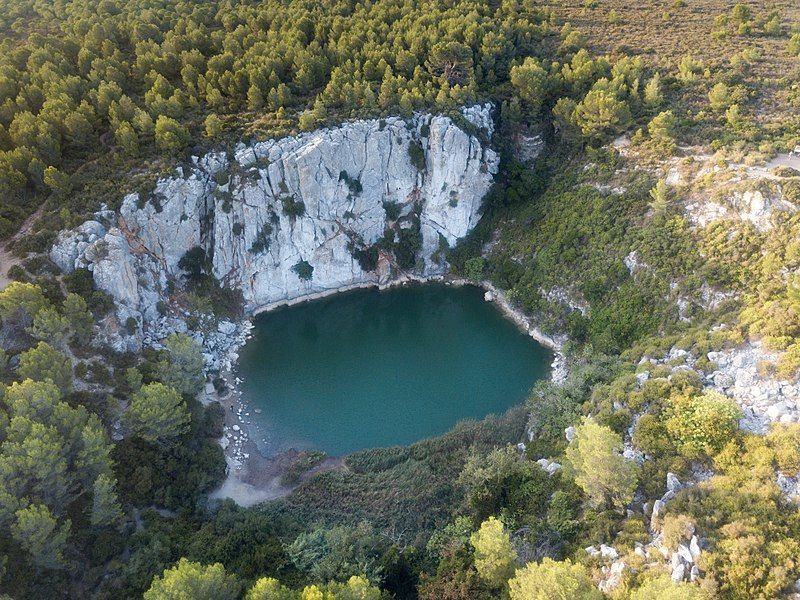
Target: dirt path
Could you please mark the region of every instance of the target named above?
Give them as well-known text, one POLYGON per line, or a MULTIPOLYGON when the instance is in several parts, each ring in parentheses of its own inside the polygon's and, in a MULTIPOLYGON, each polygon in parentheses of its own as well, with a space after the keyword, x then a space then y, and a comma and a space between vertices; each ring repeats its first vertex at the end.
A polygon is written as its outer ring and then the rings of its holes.
POLYGON ((12 281, 8 276, 8 272, 11 267, 19 263, 21 260, 14 256, 4 248, 0 246, 0 291, 4 289, 12 281))

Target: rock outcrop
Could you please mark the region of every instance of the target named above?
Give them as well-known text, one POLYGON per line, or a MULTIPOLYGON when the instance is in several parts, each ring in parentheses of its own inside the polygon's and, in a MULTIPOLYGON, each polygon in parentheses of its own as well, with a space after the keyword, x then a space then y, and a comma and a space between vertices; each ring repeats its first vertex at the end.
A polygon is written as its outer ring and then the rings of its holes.
MULTIPOLYGON (((179 260, 190 250, 201 247, 209 259, 213 273, 223 285, 242 290, 248 313, 271 305, 352 286, 385 283, 404 275, 431 276, 445 272, 444 250, 466 234, 479 222, 482 199, 491 185, 499 160, 495 152, 445 116, 417 115, 411 119, 363 120, 302 135, 238 146, 233 154, 213 153, 193 160, 191 168, 178 168, 176 176, 160 179, 147 198, 137 193, 127 195, 118 214, 104 212, 74 230, 60 234, 50 257, 65 273, 81 267, 91 270, 96 285, 116 299, 119 321, 146 330, 161 319, 170 281, 180 274, 179 260)), ((464 108, 464 117, 488 139, 492 132, 491 106, 464 108)))

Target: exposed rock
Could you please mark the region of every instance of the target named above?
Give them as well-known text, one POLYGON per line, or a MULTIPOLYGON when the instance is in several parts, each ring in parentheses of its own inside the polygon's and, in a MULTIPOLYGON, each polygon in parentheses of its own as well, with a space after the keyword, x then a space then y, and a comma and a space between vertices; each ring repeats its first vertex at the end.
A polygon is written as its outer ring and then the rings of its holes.
POLYGON ((218 325, 218 331, 226 335, 232 335, 236 330, 236 326, 233 322, 227 321, 221 321, 218 325))
POLYGON ((672 581, 676 582, 676 583, 681 581, 685 578, 686 567, 683 563, 679 563, 673 567, 671 573, 671 577, 672 581))
POLYGON ((663 503, 661 499, 656 499, 653 504, 650 527, 654 530, 656 529, 657 520, 663 509, 663 503))
MULTIPOLYGON (((388 253, 380 250, 375 269, 364 270, 354 254, 375 245, 388 229, 419 228, 420 245, 414 275, 438 275, 447 269, 441 251, 465 235, 479 222, 481 202, 498 168, 499 156, 446 117, 420 114, 408 121, 398 118, 356 121, 334 128, 248 145, 240 144, 232 158, 216 152, 193 160, 194 167, 158 181, 149 199, 132 193, 124 198, 119 215, 106 214, 60 235, 50 254, 54 261, 66 272, 82 266, 92 271, 96 286, 115 298, 119 323, 135 322, 143 334, 116 345, 130 349, 138 343, 156 343, 177 324, 165 322, 158 303, 166 298, 168 281, 180 273, 178 263, 188 250, 201 246, 211 260, 213 273, 225 286, 241 289, 249 312, 278 303, 355 286, 383 283, 404 275, 388 253), (309 278, 294 268, 303 261, 313 269, 309 278), (108 228, 99 221, 110 217, 108 228)), ((493 127, 490 104, 464 109, 465 118, 490 137, 493 127)), ((218 333, 233 336, 232 324, 222 322, 218 333)), ((216 354, 204 339, 209 354, 216 354)))
POLYGON ((701 553, 701 551, 697 537, 697 536, 693 535, 690 541, 689 550, 693 559, 692 562, 696 561, 701 553))
POLYGON ((604 578, 597 584, 600 591, 606 594, 610 594, 614 590, 622 583, 623 577, 626 567, 626 563, 622 560, 613 562, 610 567, 603 567, 601 571, 602 571, 604 578))
POLYGON ((680 481, 674 473, 668 472, 666 478, 666 488, 671 491, 676 492, 683 487, 680 481))
POLYGON ((531 135, 519 134, 516 138, 516 155, 519 160, 524 163, 531 164, 539 157, 545 146, 544 138, 540 135, 531 135))
POLYGON ((543 458, 536 461, 539 466, 549 475, 554 475, 559 469, 560 471, 562 465, 554 461, 551 461, 545 458, 543 458))
POLYGON ((680 544, 677 549, 676 553, 680 556, 680 558, 686 562, 691 563, 695 562, 691 552, 684 544, 680 544))
POLYGON ((565 429, 565 435, 567 442, 571 443, 574 439, 575 435, 575 430, 574 426, 570 426, 565 429))
POLYGON ((789 381, 774 380, 761 374, 761 365, 767 363, 774 364, 779 357, 779 353, 765 350, 760 342, 750 342, 738 348, 720 352, 708 352, 707 359, 715 364, 716 368, 706 379, 709 386, 736 399, 743 409, 744 417, 740 423, 741 427, 746 430, 759 433, 765 432, 771 422, 793 423, 800 422, 800 385, 789 381))
POLYGON ((600 549, 600 554, 603 558, 607 558, 612 560, 616 560, 619 556, 619 555, 616 549, 610 546, 604 545, 606 544, 601 544, 600 549))

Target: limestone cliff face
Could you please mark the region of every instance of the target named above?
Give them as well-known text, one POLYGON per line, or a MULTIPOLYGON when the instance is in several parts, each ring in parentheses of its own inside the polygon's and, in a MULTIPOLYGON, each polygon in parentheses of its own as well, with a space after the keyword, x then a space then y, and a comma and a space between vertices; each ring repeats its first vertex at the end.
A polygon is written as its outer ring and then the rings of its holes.
MULTIPOLYGON (((242 289, 249 312, 274 303, 353 285, 386 282, 404 273, 433 276, 446 270, 441 251, 469 232, 479 219, 479 209, 498 167, 498 155, 444 116, 419 115, 408 121, 398 118, 358 121, 298 136, 239 146, 232 157, 217 153, 194 159, 192 169, 159 181, 148 199, 133 193, 125 197, 119 215, 107 212, 69 232, 62 232, 50 256, 65 272, 84 266, 92 271, 96 285, 116 298, 121 322, 132 318, 145 327, 159 318, 158 302, 166 297, 167 281, 179 273, 178 262, 190 249, 201 246, 212 259, 213 274, 225 285, 242 289), (403 243, 417 252, 400 264, 391 248, 403 243), (372 256, 372 260, 358 260, 359 253, 372 256)), ((491 136, 491 106, 465 108, 464 117, 491 136)))

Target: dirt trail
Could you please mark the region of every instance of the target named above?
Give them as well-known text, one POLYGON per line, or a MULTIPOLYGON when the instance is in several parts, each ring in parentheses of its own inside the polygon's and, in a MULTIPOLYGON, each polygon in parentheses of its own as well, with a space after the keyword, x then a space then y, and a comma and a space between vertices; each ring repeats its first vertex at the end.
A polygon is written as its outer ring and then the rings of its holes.
POLYGON ((4 289, 12 281, 8 276, 8 272, 11 267, 19 263, 21 260, 14 256, 4 248, 0 246, 0 291, 4 289))
MULTIPOLYGON (((0 244, 0 291, 4 289, 12 280, 8 277, 8 271, 12 266, 20 264, 22 260, 14 255, 4 246, 0 244)), ((34 223, 42 214, 43 208, 40 206, 37 210, 26 219, 17 233, 13 235, 12 240, 18 240, 30 230, 34 223)))

